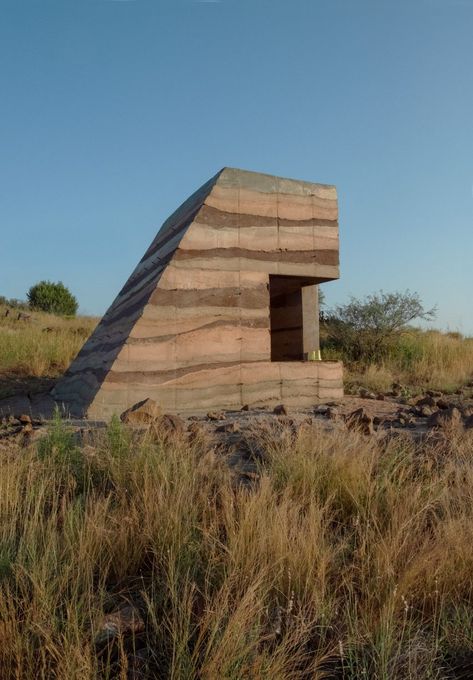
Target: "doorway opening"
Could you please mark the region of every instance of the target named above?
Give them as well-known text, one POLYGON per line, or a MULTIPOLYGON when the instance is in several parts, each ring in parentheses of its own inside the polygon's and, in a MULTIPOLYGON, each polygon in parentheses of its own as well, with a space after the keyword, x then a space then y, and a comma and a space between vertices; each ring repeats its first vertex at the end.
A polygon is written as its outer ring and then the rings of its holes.
POLYGON ((318 280, 306 277, 269 275, 270 316, 271 354, 271 361, 301 361, 313 358, 314 352, 318 355, 319 343, 318 280))

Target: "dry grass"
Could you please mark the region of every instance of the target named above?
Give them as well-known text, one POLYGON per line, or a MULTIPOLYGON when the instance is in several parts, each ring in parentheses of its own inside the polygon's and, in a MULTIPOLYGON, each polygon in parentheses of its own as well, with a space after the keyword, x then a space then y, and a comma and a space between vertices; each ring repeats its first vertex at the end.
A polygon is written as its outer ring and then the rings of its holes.
MULTIPOLYGON (((78 317, 74 319, 66 319, 43 313, 33 312, 29 321, 17 320, 18 311, 12 310, 9 316, 5 316, 6 307, 0 307, 0 374, 6 375, 10 378, 55 378, 63 373, 97 323, 97 319, 89 317, 78 317)), ((0 396, 8 396, 8 383, 4 389, 0 389, 0 396)))
POLYGON ((113 665, 99 666, 93 642, 103 611, 112 609, 124 598, 138 602, 146 622, 146 636, 135 643, 150 650, 145 677, 206 680, 251 678, 285 680, 325 677, 321 669, 326 658, 343 653, 344 677, 395 680, 444 677, 439 670, 448 651, 473 651, 473 598, 471 582, 473 563, 473 470, 471 437, 464 433, 444 443, 427 442, 422 448, 399 437, 383 444, 351 433, 328 433, 306 427, 295 438, 267 431, 261 437, 260 481, 249 489, 234 484, 224 461, 215 456, 204 437, 191 444, 183 437, 167 441, 147 434, 137 437, 113 421, 108 430, 94 434, 93 446, 78 447, 59 421, 39 448, 4 458, 0 478, 0 664, 3 678, 91 679, 98 676, 125 678, 130 657, 124 640, 113 665))
MULTIPOLYGON (((345 381, 348 389, 362 385, 372 390, 383 392, 389 390, 394 382, 400 382, 415 392, 430 388, 449 392, 453 391, 473 379, 473 338, 463 338, 459 333, 443 333, 436 331, 423 332, 414 330, 404 334, 393 347, 389 356, 381 361, 367 365, 355 365, 345 360, 345 381)), ((32 313, 30 322, 17 321, 17 312, 8 317, 4 316, 6 308, 0 306, 0 374, 21 378, 56 378, 64 372, 98 322, 96 317, 79 317, 75 319, 66 319, 38 312, 32 313)), ((345 359, 333 350, 325 349, 322 353, 324 359, 345 359)), ((12 386, 8 380, 4 386, 0 385, 0 397, 7 396, 12 386)))
MULTIPOLYGON (((401 336, 391 350, 389 356, 376 363, 365 365, 346 365, 346 377, 348 386, 360 384, 369 389, 382 392, 389 390, 394 382, 398 382, 416 391, 424 389, 433 389, 452 392, 473 379, 473 338, 465 338, 457 333, 444 333, 437 331, 410 331, 401 336)), ((332 351, 327 351, 323 358, 340 358, 332 351)))

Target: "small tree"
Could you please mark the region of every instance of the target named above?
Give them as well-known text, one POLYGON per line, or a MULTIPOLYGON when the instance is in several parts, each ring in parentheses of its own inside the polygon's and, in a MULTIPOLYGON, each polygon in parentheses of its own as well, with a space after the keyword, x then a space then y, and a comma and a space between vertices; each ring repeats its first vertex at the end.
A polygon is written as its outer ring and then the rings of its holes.
POLYGON ((426 310, 423 305, 417 293, 408 291, 403 293, 399 292, 389 293, 379 292, 368 296, 364 299, 351 298, 347 304, 337 306, 326 314, 327 334, 329 342, 343 352, 347 358, 354 360, 367 360, 371 361, 383 358, 400 334, 405 331, 408 324, 416 319, 433 320, 436 315, 436 308, 426 310))
POLYGON ((78 303, 76 299, 64 285, 62 282, 55 283, 48 281, 41 281, 29 289, 27 296, 30 308, 36 310, 67 316, 75 316, 78 308, 78 303))

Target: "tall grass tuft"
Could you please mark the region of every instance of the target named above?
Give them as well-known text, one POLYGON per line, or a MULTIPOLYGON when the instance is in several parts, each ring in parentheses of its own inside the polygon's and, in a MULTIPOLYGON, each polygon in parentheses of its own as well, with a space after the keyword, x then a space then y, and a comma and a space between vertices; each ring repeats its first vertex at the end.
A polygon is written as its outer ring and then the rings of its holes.
POLYGON ((316 427, 304 427, 295 435, 269 429, 256 431, 260 449, 259 478, 252 487, 241 486, 205 436, 189 442, 186 436, 131 432, 115 419, 108 428, 79 439, 57 418, 47 438, 35 447, 3 457, 0 478, 0 662, 2 677, 68 680, 102 677, 126 678, 131 661, 129 640, 122 640, 116 657, 108 660, 98 656, 95 641, 105 614, 125 602, 135 602, 145 623, 145 633, 137 634, 132 647, 146 651, 146 677, 182 679, 261 678, 285 680, 326 677, 327 669, 343 669, 345 678, 413 679, 442 677, 441 669, 451 654, 473 652, 473 597, 470 578, 473 566, 473 470, 471 433, 462 433, 446 442, 431 439, 421 445, 401 437, 380 441, 345 432, 326 432, 316 427))

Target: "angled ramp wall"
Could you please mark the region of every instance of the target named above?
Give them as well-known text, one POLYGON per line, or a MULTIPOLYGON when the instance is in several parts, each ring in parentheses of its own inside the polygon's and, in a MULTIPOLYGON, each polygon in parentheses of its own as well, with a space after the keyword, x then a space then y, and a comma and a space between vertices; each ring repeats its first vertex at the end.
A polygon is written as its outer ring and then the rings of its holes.
POLYGON ((213 407, 230 408, 283 401, 302 405, 313 403, 319 398, 338 397, 342 392, 342 367, 336 362, 271 362, 269 275, 298 277, 309 284, 338 278, 338 208, 335 188, 225 168, 184 203, 165 223, 143 258, 94 332, 55 389, 54 396, 74 412, 105 419, 147 396, 156 399, 166 411, 197 411, 213 407))

